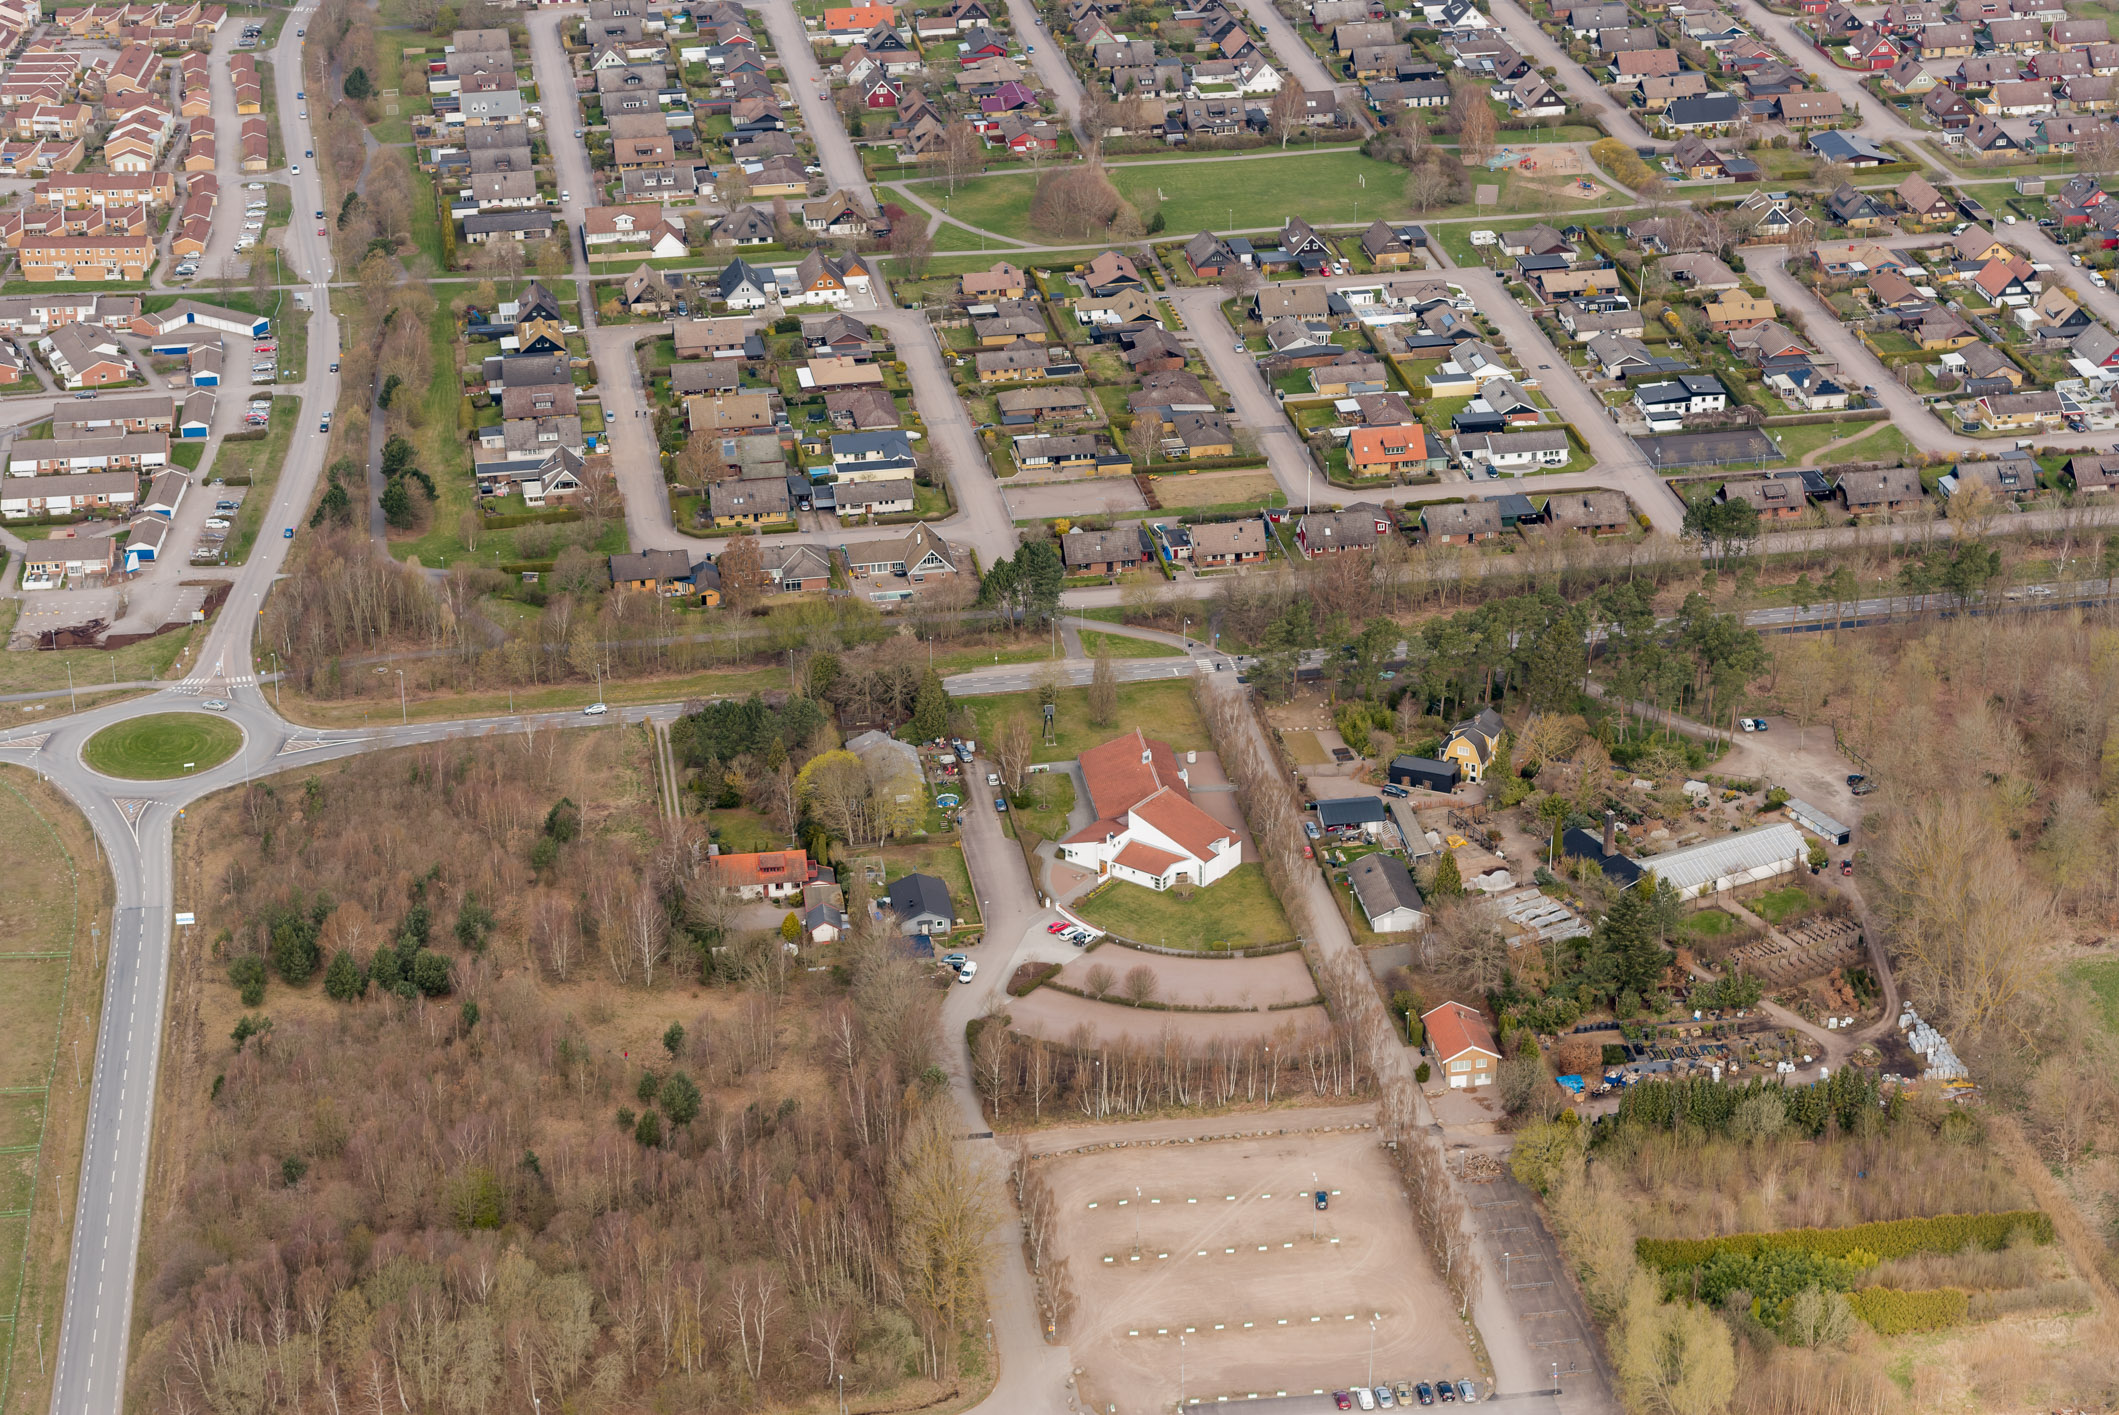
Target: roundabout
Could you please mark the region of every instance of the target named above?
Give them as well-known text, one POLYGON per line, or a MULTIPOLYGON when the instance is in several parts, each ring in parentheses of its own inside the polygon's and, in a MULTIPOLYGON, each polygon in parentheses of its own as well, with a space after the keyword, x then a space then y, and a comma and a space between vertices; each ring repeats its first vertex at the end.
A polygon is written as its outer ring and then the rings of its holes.
POLYGON ((152 714, 122 721, 96 732, 81 748, 84 764, 105 776, 136 780, 164 780, 194 775, 230 759, 243 745, 243 731, 233 723, 203 710, 152 714))

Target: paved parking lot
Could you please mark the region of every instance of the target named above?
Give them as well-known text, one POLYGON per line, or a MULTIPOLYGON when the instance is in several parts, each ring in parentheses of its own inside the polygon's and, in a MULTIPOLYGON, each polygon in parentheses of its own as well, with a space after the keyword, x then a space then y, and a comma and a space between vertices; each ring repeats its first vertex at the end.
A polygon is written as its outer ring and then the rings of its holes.
MULTIPOLYGON (((1519 1320, 1535 1356, 1546 1362, 1560 1390, 1566 1390, 1574 1377, 1586 1385, 1602 1362, 1601 1349, 1592 1339, 1578 1293, 1564 1273, 1555 1242, 1534 1209, 1530 1192, 1506 1174, 1485 1184, 1465 1184, 1466 1198, 1498 1263, 1486 1280, 1502 1283, 1509 1304, 1519 1320)), ((1609 1371, 1601 1373, 1608 1389, 1609 1371)))
POLYGON ((1112 477, 1080 481, 1016 485, 1005 480, 1001 484, 1012 518, 1019 520, 1146 512, 1147 507, 1137 485, 1131 478, 1112 477))

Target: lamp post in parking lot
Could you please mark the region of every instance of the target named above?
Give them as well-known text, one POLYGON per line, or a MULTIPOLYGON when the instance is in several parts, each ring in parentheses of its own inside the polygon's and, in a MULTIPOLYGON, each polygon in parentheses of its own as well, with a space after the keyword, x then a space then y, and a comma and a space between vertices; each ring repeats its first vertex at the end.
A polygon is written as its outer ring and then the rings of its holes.
POLYGON ((1373 1318, 1368 1322, 1371 1335, 1368 1364, 1368 1378, 1367 1383, 1372 1389, 1374 1385, 1373 1374, 1374 1349, 1376 1324, 1373 1318))

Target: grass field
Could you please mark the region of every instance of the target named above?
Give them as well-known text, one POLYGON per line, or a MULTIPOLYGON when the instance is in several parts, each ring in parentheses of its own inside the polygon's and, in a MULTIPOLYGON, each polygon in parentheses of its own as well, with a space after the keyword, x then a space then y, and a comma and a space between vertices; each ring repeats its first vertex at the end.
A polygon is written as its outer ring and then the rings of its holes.
POLYGON ((1787 886, 1767 893, 1750 902, 1751 909, 1770 923, 1777 925, 1809 908, 1813 902, 1811 896, 1799 886, 1787 886))
POLYGON ((2097 1000, 2106 1029, 2119 1034, 2119 958, 2104 958, 2074 964, 2069 970, 2074 979, 2088 988, 2097 1000))
POLYGON ((1074 760, 1083 751, 1126 731, 1124 724, 1151 725, 1155 736, 1177 752, 1213 749, 1192 699, 1188 681, 1121 684, 1118 688, 1118 709, 1112 725, 1099 727, 1089 722, 1086 687, 1062 689, 1056 699, 1055 742, 1047 746, 1039 732, 1039 708, 1035 693, 976 697, 962 700, 976 721, 975 737, 982 742, 996 741, 1001 725, 1017 715, 1032 724, 1034 739, 1033 762, 1074 760))
POLYGON ((1210 887, 1192 890, 1190 900, 1125 882, 1116 882, 1076 908, 1085 919, 1122 937, 1145 943, 1203 949, 1263 946, 1287 941, 1294 936, 1283 912, 1267 884, 1260 864, 1244 864, 1210 887))
MULTIPOLYGON (((485 690, 461 693, 430 693, 418 687, 409 688, 405 719, 416 714, 424 721, 562 710, 583 707, 598 700, 596 684, 586 681, 537 688, 485 690)), ((788 677, 784 664, 778 667, 715 670, 627 680, 605 678, 601 698, 613 709, 640 704, 677 702, 689 698, 747 697, 752 693, 787 689, 788 677)), ((306 699, 290 694, 280 708, 288 719, 310 726, 354 726, 399 721, 400 707, 394 688, 384 696, 338 700, 306 699)), ((374 679, 379 688, 385 678, 374 679)))
POLYGON ((1908 438, 1895 425, 1885 424, 1867 435, 1832 452, 1827 460, 1836 461, 1882 461, 1903 463, 1914 450, 1908 438))
POLYGON ((1320 742, 1315 731, 1282 731, 1281 736, 1295 762, 1299 765, 1322 765, 1331 763, 1331 756, 1320 742))
MULTIPOLYGON (((1839 422, 1800 425, 1767 429, 1768 433, 1780 446, 1784 455, 1791 460, 1800 460, 1826 444, 1854 434, 1864 425, 1859 422, 1839 422)), ((1883 429, 1888 429, 1889 423, 1877 425, 1883 429)))
MULTIPOLYGON (((111 651, 81 649, 52 652, 0 650, 0 692, 21 693, 68 688, 70 671, 75 686, 87 691, 99 683, 161 679, 198 630, 189 627, 111 651)), ((0 601, 0 642, 5 642, 21 612, 21 600, 0 601)), ((0 714, 0 722, 28 721, 11 710, 0 714)))
POLYGON ((1687 916, 1684 922, 1686 932, 1696 937, 1711 938, 1721 937, 1729 933, 1735 924, 1734 917, 1719 909, 1708 909, 1687 916))
POLYGON ((1174 646, 1126 635, 1084 630, 1079 634, 1085 651, 1093 657, 1105 652, 1116 658, 1184 657, 1184 650, 1174 646))
POLYGON ((93 735, 83 749, 84 760, 95 770, 110 776, 131 779, 166 779, 195 773, 225 761, 241 747, 242 731, 226 719, 203 710, 154 714, 116 724, 93 735))
POLYGON ((999 665, 1028 663, 1046 660, 1053 655, 1048 635, 1041 639, 1027 644, 961 648, 932 654, 932 667, 937 674, 945 677, 999 665))
POLYGON ((89 950, 89 926, 107 927, 102 877, 84 878, 74 863, 90 850, 85 823, 25 773, 0 773, 0 833, 9 843, 10 860, 23 871, 0 896, 0 1085, 8 1090, 0 1105, 0 1283, 0 1412, 43 1410, 49 1404, 49 1356, 60 1319, 73 1214, 65 1199, 77 1177, 90 1069, 84 1064, 78 1085, 70 1063, 61 1081, 61 1053, 92 1059, 96 992, 89 950))
POLYGON ((273 410, 266 437, 255 441, 224 441, 214 461, 213 476, 228 480, 247 476, 249 489, 236 516, 229 545, 229 564, 244 564, 263 527, 263 519, 269 506, 301 412, 301 399, 282 396, 273 398, 273 410))
POLYGON ((1264 506, 1285 504, 1278 485, 1270 473, 1260 471, 1185 475, 1166 474, 1152 478, 1156 497, 1165 508, 1172 509, 1246 502, 1264 506))
POLYGON ((1073 775, 1049 772, 1026 776, 1024 794, 1011 803, 1011 813, 1017 828, 1027 827, 1044 839, 1064 838, 1069 815, 1077 801, 1073 775))

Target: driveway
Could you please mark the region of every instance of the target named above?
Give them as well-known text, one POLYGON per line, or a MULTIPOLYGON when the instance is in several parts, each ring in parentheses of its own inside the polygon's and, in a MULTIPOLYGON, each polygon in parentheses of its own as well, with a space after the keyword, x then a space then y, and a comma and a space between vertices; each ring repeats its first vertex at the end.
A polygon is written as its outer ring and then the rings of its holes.
POLYGON ((976 547, 987 566, 1014 554, 1018 540, 1002 489, 993 474, 924 311, 881 307, 862 316, 888 331, 906 368, 916 406, 924 419, 926 439, 947 471, 960 514, 942 526, 944 535, 956 543, 976 547))
MULTIPOLYGON (((567 246, 577 274, 584 269, 577 236, 584 209, 596 204, 596 190, 583 141, 572 136, 582 125, 579 98, 560 36, 560 26, 578 21, 582 11, 571 8, 534 11, 528 18, 533 73, 545 111, 546 136, 552 155, 557 187, 570 197, 559 204, 560 215, 573 228, 567 246)), ((594 315, 585 297, 581 308, 585 325, 594 315)))
POLYGON ((1259 28, 1280 60, 1282 70, 1296 79, 1309 92, 1331 91, 1339 96, 1342 112, 1350 115, 1366 131, 1373 130, 1373 121, 1361 97, 1358 85, 1343 84, 1333 77, 1315 53, 1270 0, 1241 0, 1244 12, 1259 28))
POLYGON ((1080 145, 1086 147, 1086 136, 1080 126, 1080 112, 1083 90, 1060 45, 1043 26, 1041 17, 1031 0, 1008 0, 1008 14, 1017 38, 1026 44, 1043 44, 1043 49, 1026 56, 1042 87, 1052 95, 1055 103, 1080 145))

